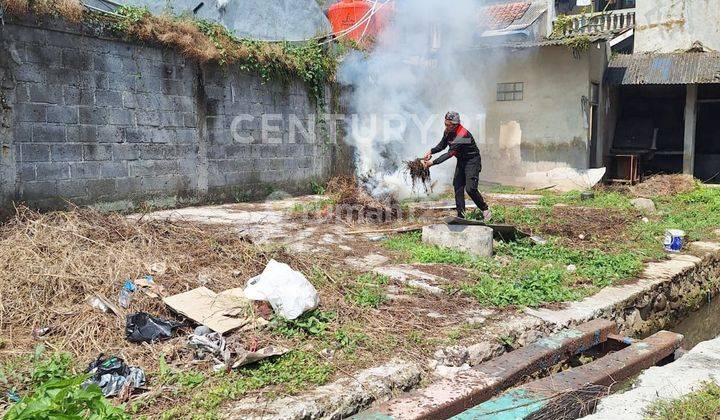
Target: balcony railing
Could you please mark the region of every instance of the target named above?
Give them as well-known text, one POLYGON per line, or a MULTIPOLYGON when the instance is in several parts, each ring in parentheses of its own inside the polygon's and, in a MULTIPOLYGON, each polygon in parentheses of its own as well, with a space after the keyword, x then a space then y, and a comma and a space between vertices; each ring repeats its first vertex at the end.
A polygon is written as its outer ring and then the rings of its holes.
POLYGON ((635 26, 635 9, 623 9, 617 10, 586 14, 560 16, 555 22, 553 36, 570 36, 586 34, 594 34, 608 32, 630 28, 635 26))

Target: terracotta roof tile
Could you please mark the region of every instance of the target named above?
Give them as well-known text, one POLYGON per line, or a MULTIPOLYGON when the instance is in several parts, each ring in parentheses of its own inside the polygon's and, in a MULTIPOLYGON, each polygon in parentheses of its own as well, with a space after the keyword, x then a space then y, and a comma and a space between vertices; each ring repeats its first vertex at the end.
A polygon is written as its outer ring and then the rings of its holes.
POLYGON ((498 30, 506 28, 525 14, 529 8, 531 4, 530 2, 515 2, 509 3, 492 5, 481 8, 479 12, 480 27, 484 30, 498 30))

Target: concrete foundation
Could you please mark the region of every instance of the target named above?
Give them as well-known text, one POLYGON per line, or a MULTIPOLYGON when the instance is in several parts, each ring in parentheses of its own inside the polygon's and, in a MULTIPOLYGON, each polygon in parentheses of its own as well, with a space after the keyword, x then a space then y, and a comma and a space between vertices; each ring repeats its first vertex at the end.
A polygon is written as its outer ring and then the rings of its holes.
POLYGON ((422 239, 424 243, 455 249, 461 251, 467 252, 476 256, 489 257, 493 255, 493 230, 485 226, 475 226, 455 225, 438 224, 423 227, 422 235, 422 239))

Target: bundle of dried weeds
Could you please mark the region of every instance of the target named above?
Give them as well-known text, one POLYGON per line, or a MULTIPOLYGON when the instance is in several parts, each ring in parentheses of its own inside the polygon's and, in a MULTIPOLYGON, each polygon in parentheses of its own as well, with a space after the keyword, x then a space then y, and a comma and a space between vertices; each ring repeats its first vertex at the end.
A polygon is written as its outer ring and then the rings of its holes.
POLYGON ((412 188, 415 192, 418 183, 422 184, 426 193, 432 190, 431 181, 431 177, 429 169, 424 166, 422 159, 414 159, 416 160, 408 161, 404 162, 406 167, 405 172, 410 175, 412 183, 412 188))
POLYGON ((403 214, 396 198, 392 195, 387 195, 384 199, 380 200, 369 194, 363 187, 359 185, 357 178, 345 176, 339 176, 330 180, 326 188, 326 192, 333 200, 335 204, 335 216, 351 220, 362 220, 374 222, 384 222, 394 220, 398 218, 403 214))
POLYGON ((668 175, 661 174, 649 177, 641 183, 634 186, 630 187, 631 194, 640 197, 649 198, 657 196, 672 196, 693 190, 696 186, 696 182, 691 175, 676 174, 668 175))
MULTIPOLYGON (((217 291, 243 286, 246 280, 262 271, 270 257, 295 265, 291 257, 279 250, 270 255, 230 230, 190 223, 180 223, 157 220, 129 219, 117 214, 106 214, 85 210, 41 214, 21 207, 15 217, 0 228, 0 326, 4 348, 0 349, 0 363, 7 358, 32 352, 39 341, 33 332, 47 328, 51 331, 41 339, 52 349, 71 352, 81 360, 93 359, 100 352, 119 355, 145 367, 155 367, 159 352, 173 353, 163 346, 183 346, 182 337, 152 346, 131 344, 124 339, 124 318, 96 310, 88 304, 87 297, 99 295, 116 304, 124 281, 151 274, 150 266, 157 261, 165 263, 167 270, 154 278, 169 295, 186 291, 203 285, 217 291), (240 276, 233 276, 234 271, 240 271, 240 276)), ((145 311, 157 316, 176 318, 159 299, 136 292, 132 297, 131 312, 145 311)))
POLYGON ((167 46, 175 48, 181 51, 183 55, 203 63, 218 60, 221 54, 219 50, 209 37, 202 33, 193 22, 164 15, 155 16, 148 13, 142 20, 128 24, 127 33, 144 41, 153 42, 159 42, 167 46))
POLYGON ((22 18, 32 12, 39 16, 56 15, 65 17, 68 20, 75 23, 79 22, 82 18, 85 8, 79 0, 36 0, 32 1, 26 0, 2 0, 0 3, 4 11, 12 16, 22 18))

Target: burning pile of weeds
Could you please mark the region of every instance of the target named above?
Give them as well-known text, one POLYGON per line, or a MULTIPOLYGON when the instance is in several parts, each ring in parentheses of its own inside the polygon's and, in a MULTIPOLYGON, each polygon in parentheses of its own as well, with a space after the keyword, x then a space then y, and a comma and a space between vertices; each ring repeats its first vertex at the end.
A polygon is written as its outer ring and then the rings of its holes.
POLYGON ((401 217, 402 211, 398 202, 394 195, 389 194, 382 199, 378 199, 369 194, 363 187, 359 185, 358 180, 354 177, 341 176, 333 178, 329 181, 326 189, 327 194, 332 198, 335 204, 334 215, 343 219, 358 221, 359 220, 380 223, 394 220, 401 217))
POLYGON ((412 188, 414 192, 418 183, 422 184, 426 193, 432 191, 431 178, 429 168, 424 167, 422 160, 418 158, 414 160, 404 162, 406 167, 406 171, 410 176, 412 183, 412 188))
POLYGON ((665 175, 660 174, 649 177, 641 183, 629 188, 631 193, 637 197, 650 198, 657 196, 672 196, 693 190, 696 185, 694 178, 690 175, 679 174, 665 175))
MULTIPOLYGON (((20 207, 15 217, 0 228, 0 324, 4 347, 0 348, 0 361, 32 352, 35 346, 41 343, 54 350, 71 352, 78 360, 91 360, 101 352, 121 356, 130 362, 147 368, 156 366, 159 351, 169 355, 184 346, 182 331, 169 341, 149 346, 133 344, 125 340, 125 320, 121 317, 95 309, 88 304, 88 297, 99 296, 117 305, 119 293, 126 279, 136 279, 153 273, 151 265, 165 265, 164 273, 155 273, 155 280, 170 295, 190 290, 203 285, 215 291, 244 286, 247 279, 261 272, 270 257, 289 262, 290 257, 277 251, 270 255, 230 230, 191 223, 127 218, 117 214, 104 214, 89 210, 77 210, 42 214, 20 207)), ((142 311, 169 319, 178 319, 166 307, 160 298, 152 298, 138 291, 133 294, 127 314, 142 311)))

